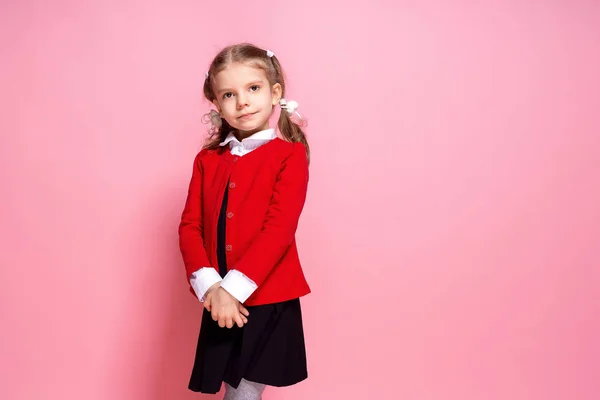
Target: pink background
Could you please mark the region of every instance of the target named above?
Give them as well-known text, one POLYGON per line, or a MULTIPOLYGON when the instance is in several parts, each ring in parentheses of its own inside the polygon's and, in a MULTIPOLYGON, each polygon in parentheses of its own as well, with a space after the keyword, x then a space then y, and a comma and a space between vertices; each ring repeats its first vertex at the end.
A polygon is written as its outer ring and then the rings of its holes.
POLYGON ((503 1, 477 5, 467 1, 304 1, 300 2, 74 1, 2 1, 0 7, 0 173, 2 196, 0 211, 0 369, 2 399, 159 400, 213 398, 186 391, 202 308, 187 292, 176 232, 195 155, 206 128, 199 120, 208 107, 200 95, 203 75, 212 56, 225 44, 246 40, 276 51, 289 77, 290 95, 308 118, 312 148, 311 187, 297 236, 306 273, 314 292, 303 300, 310 379, 292 388, 269 389, 264 399, 545 399, 597 399, 600 391, 600 116, 600 3, 593 1, 503 1))

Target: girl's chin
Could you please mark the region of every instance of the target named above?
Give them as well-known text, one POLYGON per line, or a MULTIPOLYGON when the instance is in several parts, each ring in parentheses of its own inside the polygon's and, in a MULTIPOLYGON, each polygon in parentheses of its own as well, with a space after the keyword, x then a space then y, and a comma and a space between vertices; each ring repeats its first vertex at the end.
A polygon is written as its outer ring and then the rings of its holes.
POLYGON ((232 127, 239 131, 250 132, 254 131, 255 132, 265 129, 267 129, 262 127, 268 124, 266 124, 267 121, 260 123, 255 122, 257 121, 249 121, 246 123, 239 123, 241 122, 237 120, 235 124, 230 124, 232 127))

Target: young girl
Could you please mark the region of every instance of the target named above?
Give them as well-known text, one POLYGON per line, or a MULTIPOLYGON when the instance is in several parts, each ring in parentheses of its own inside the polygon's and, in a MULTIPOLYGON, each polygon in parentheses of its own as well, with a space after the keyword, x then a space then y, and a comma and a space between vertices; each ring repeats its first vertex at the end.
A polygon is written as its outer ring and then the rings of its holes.
POLYGON ((295 120, 297 103, 285 100, 285 84, 281 65, 273 53, 250 44, 240 44, 225 48, 214 59, 206 75, 204 86, 204 95, 217 108, 210 113, 213 126, 211 138, 195 158, 189 190, 179 229, 180 246, 191 290, 204 305, 201 327, 189 389, 196 392, 217 393, 224 381, 226 390, 224 399, 260 399, 266 385, 289 386, 307 378, 307 365, 300 302, 299 298, 310 292, 299 259, 295 238, 295 233, 307 193, 309 148, 304 133, 295 120), (281 110, 278 127, 283 138, 277 137, 275 130, 269 127, 269 119, 279 106, 281 110))

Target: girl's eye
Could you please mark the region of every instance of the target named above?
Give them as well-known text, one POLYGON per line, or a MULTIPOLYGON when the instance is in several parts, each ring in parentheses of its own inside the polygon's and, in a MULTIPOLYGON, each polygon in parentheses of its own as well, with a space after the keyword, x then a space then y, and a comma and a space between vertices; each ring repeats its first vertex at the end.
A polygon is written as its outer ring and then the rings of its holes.
POLYGON ((223 99, 231 98, 234 95, 230 92, 228 92, 223 95, 223 99))
POLYGON ((258 85, 254 85, 250 87, 251 91, 256 91, 260 88, 259 87, 258 85))

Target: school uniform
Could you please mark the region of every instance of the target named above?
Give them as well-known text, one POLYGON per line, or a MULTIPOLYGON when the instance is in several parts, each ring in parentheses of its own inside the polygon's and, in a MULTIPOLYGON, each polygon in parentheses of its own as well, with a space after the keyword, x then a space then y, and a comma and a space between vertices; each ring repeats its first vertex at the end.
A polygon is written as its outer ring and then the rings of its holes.
POLYGON ((242 379, 273 386, 289 386, 307 378, 306 356, 300 302, 299 298, 311 292, 302 271, 295 239, 295 233, 306 196, 308 180, 308 166, 304 144, 286 142, 276 137, 273 128, 255 134, 239 142, 231 133, 217 150, 202 150, 196 157, 187 199, 179 228, 180 244, 191 292, 203 301, 206 290, 216 282, 246 306, 250 314, 244 327, 220 328, 204 308, 194 364, 189 384, 189 390, 206 393, 217 393, 223 381, 236 388, 242 379))

